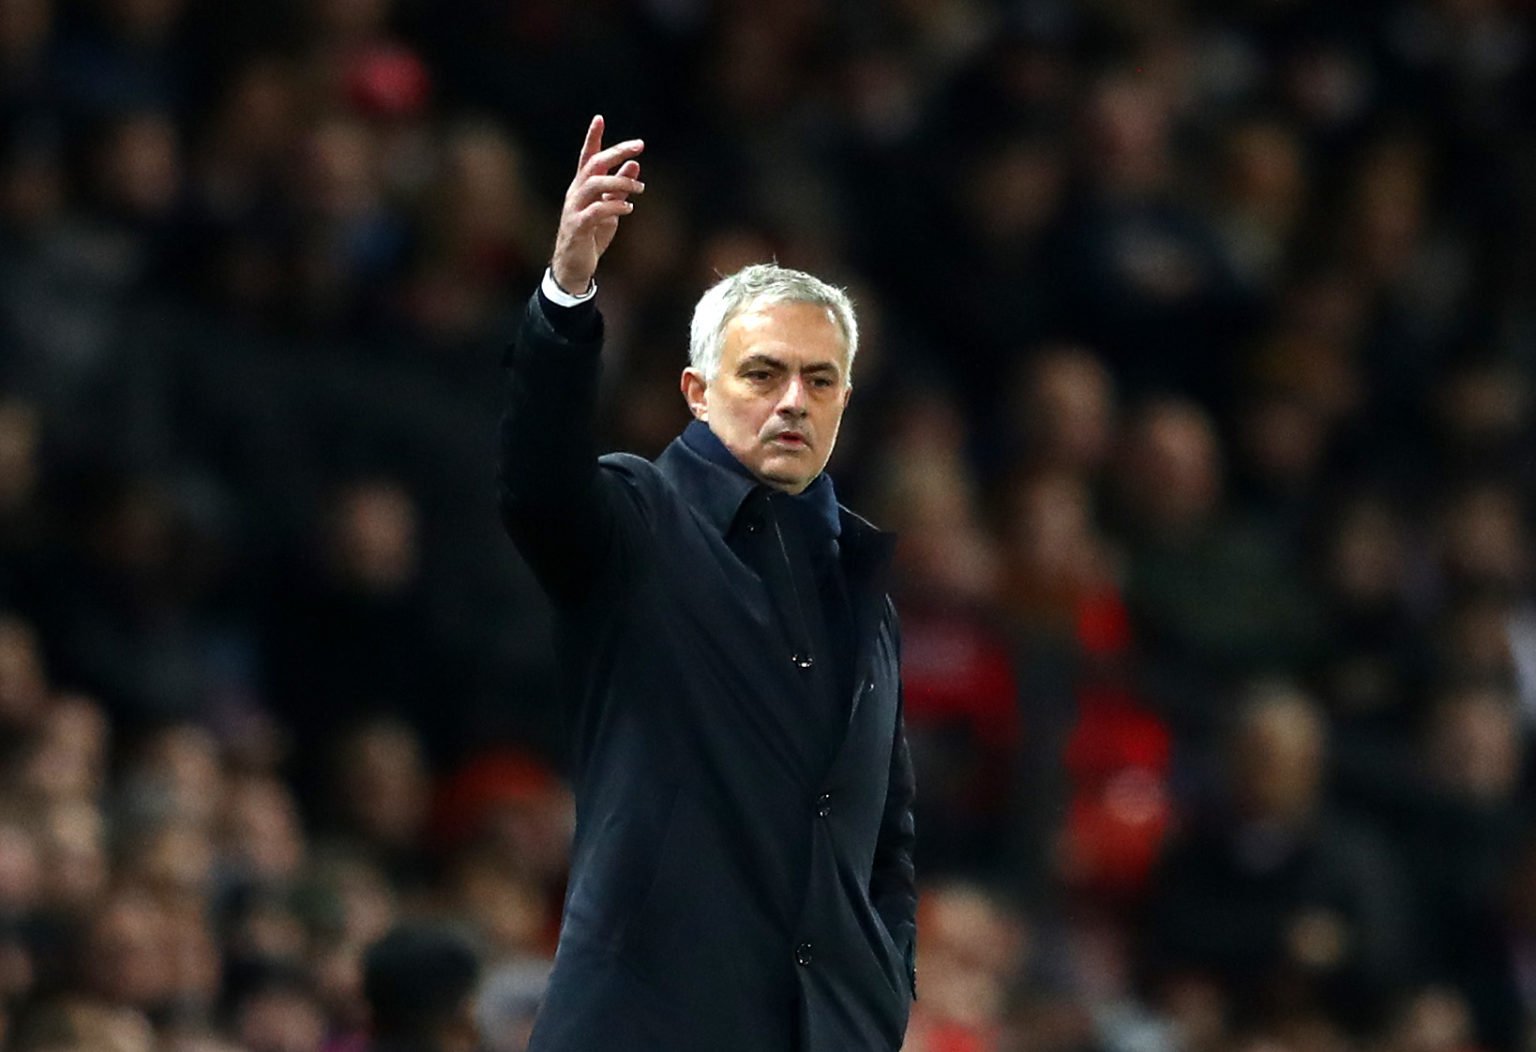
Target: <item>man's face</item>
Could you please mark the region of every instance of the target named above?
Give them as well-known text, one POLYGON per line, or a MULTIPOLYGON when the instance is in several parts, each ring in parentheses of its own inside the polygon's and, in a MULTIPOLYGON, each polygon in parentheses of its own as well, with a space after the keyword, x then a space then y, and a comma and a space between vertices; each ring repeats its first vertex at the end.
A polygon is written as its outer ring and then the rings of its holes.
POLYGON ((804 490, 822 471, 831 455, 851 390, 843 337, 828 308, 806 303, 781 303, 741 312, 728 321, 717 375, 707 382, 693 367, 684 370, 681 388, 694 416, 705 422, 733 455, 764 483, 794 495, 804 490))

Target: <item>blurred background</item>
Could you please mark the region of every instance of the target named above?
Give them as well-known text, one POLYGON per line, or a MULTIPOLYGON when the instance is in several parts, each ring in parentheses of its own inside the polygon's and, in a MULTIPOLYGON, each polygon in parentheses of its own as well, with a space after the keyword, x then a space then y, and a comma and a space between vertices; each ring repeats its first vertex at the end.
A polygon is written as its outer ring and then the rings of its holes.
POLYGON ((587 119, 605 113, 612 139, 643 135, 649 188, 598 275, 608 328, 604 445, 654 455, 686 420, 676 389, 692 302, 716 274, 772 257, 849 286, 867 334, 834 473, 845 501, 901 537, 897 600, 904 619, 906 713, 919 779, 920 955, 909 1052, 1506 1052, 1536 1048, 1536 787, 1528 754, 1536 708, 1532 392, 1536 353, 1536 7, 1516 0, 0 0, 0 1046, 37 1052, 303 1052, 364 1049, 363 950, 399 920, 433 920, 469 939, 484 969, 476 1007, 486 1050, 520 1050, 553 946, 571 830, 547 609, 496 521, 494 469, 500 350, 541 272, 587 119))

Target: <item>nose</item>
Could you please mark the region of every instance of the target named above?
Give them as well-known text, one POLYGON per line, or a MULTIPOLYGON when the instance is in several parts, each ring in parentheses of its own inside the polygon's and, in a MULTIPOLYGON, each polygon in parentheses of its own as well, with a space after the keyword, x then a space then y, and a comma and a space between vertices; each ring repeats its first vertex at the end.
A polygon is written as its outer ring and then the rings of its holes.
POLYGON ((802 377, 797 374, 790 376, 776 409, 780 414, 790 416, 804 416, 807 412, 806 402, 807 398, 805 383, 802 377))

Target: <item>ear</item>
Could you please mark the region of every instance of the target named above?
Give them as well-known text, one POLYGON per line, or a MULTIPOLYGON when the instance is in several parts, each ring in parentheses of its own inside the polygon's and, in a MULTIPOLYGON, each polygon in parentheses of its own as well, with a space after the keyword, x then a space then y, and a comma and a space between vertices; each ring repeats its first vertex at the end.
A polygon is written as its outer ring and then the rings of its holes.
POLYGON ((842 398, 843 408, 846 411, 853 390, 853 386, 851 382, 846 385, 842 398))
POLYGON ((708 421, 707 384, 700 372, 690 366, 683 370, 680 381, 680 390, 693 416, 700 421, 708 421))

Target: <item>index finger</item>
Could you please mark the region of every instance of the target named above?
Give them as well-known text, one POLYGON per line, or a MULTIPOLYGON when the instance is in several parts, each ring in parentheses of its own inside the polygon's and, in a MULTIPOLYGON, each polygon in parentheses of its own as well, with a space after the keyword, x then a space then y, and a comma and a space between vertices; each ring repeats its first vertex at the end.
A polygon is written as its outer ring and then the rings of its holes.
POLYGON ((578 164, 579 168, 584 166, 601 147, 602 139, 605 123, 601 114, 594 116, 590 122, 582 148, 578 164))
POLYGON ((644 149, 644 140, 634 139, 621 142, 589 156, 582 170, 583 174, 611 171, 615 167, 639 155, 644 149))

